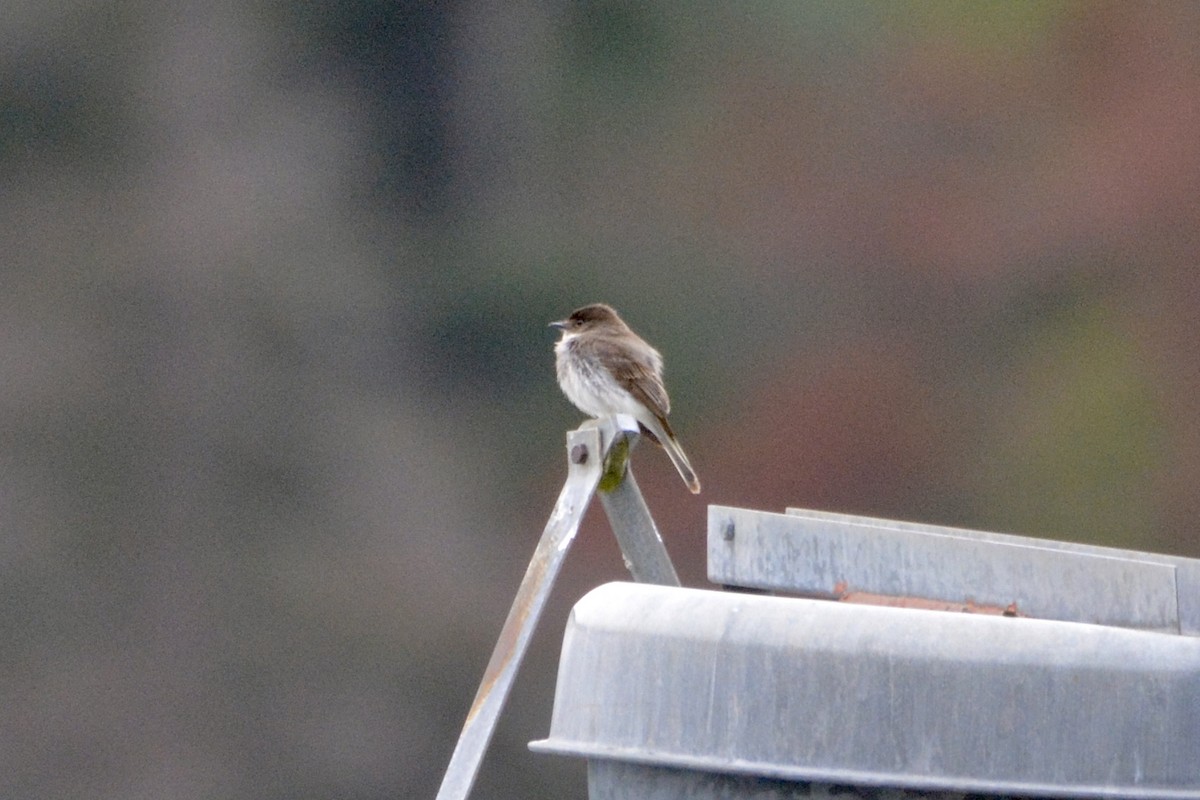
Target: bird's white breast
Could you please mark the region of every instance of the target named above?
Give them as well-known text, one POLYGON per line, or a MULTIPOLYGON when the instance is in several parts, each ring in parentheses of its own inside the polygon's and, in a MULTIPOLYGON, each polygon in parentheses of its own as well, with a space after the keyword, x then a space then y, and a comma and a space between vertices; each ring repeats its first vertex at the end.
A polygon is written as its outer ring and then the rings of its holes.
POLYGON ((646 409, 627 392, 596 359, 587 358, 571 352, 576 334, 567 334, 555 345, 557 377, 562 391, 575 406, 590 416, 598 418, 620 413, 640 417, 646 414, 646 409))

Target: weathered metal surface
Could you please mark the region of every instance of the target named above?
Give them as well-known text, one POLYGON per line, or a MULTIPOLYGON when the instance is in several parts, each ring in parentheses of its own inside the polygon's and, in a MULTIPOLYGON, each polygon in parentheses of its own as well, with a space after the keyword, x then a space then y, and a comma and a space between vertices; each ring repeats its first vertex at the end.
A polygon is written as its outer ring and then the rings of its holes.
POLYGON ((1016 615, 1179 633, 1181 629, 1175 564, 1102 549, 1066 549, 1039 540, 842 517, 828 514, 777 514, 729 507, 709 506, 709 579, 716 583, 830 598, 869 594, 1008 609, 1016 615))
MULTIPOLYGON (((610 490, 606 490, 602 481, 599 497, 622 552, 625 564, 635 581, 679 587, 680 583, 655 523, 649 511, 631 470, 626 463, 623 478, 610 490)), ((628 421, 636 432, 636 421, 628 417, 628 421)))
POLYGON ((788 515, 889 530, 910 530, 978 540, 1039 547, 1113 558, 1123 558, 1171 566, 1175 573, 1179 632, 1186 635, 1200 636, 1200 559, 1092 545, 1076 542, 1041 539, 1009 534, 843 514, 833 512, 794 508, 787 508, 788 515))
MULTIPOLYGON (((963 792, 933 792, 846 785, 764 779, 757 776, 723 774, 594 758, 588 765, 589 800, 714 800, 969 800, 963 792)), ((975 795, 973 800, 984 800, 975 795)))
POLYGON ((636 580, 679 586, 679 580, 627 463, 629 450, 636 444, 639 429, 635 419, 623 415, 607 419, 589 421, 567 436, 568 476, 526 572, 499 637, 438 792, 437 800, 465 800, 468 796, 510 690, 559 571, 594 493, 604 475, 612 475, 616 486, 601 496, 630 572, 636 580), (609 460, 609 454, 618 450, 619 464, 609 460))
POLYGON ((437 795, 437 800, 465 800, 469 793, 526 650, 560 568, 602 474, 604 452, 601 429, 595 425, 587 425, 568 434, 568 476, 519 588, 469 712, 437 795))
POLYGON ((535 750, 667 768, 785 781, 1022 796, 1200 799, 1200 639, 1079 623, 854 605, 816 600, 610 583, 587 594, 573 609, 563 645, 550 739, 531 745, 535 750))

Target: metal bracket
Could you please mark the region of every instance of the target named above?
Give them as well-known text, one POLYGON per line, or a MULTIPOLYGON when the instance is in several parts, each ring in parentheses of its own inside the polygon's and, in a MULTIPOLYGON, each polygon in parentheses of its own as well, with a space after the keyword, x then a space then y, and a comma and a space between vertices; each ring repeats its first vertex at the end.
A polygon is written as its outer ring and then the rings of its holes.
POLYGON ((714 583, 852 602, 1021 616, 1196 635, 1196 589, 1200 560, 1015 536, 798 509, 782 514, 710 505, 708 547, 709 577, 714 583))
POLYGON ((636 581, 673 586, 680 585, 672 564, 627 462, 640 433, 637 422, 632 417, 620 415, 600 420, 590 420, 567 436, 568 476, 533 555, 496 644, 437 795, 437 800, 465 800, 468 796, 517 673, 556 578, 593 495, 600 489, 601 501, 623 554, 625 564, 636 581))

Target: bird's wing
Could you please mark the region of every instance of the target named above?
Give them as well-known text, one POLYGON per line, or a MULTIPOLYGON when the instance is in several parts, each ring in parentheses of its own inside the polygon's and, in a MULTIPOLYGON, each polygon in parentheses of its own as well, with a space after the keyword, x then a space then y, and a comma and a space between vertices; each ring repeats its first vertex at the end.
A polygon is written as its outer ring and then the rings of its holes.
POLYGON ((600 362, 610 366, 614 379, 666 426, 666 417, 670 409, 670 402, 661 378, 661 356, 649 345, 639 341, 636 349, 607 338, 599 338, 592 341, 600 362))

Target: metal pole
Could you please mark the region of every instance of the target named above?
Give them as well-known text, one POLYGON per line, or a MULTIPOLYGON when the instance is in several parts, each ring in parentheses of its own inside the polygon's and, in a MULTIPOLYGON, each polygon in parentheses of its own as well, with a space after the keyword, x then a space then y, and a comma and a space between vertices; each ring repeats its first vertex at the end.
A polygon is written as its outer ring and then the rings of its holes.
POLYGON ((493 652, 437 795, 437 800, 465 800, 468 796, 523 657, 567 552, 602 475, 603 455, 600 429, 593 423, 568 433, 568 476, 523 579, 493 652))
POLYGON ((567 436, 568 476, 526 572, 499 637, 438 792, 436 800, 465 800, 468 796, 525 653, 559 571, 588 506, 598 487, 602 488, 601 498, 628 567, 636 581, 678 586, 679 580, 627 463, 629 454, 638 437, 637 421, 624 415, 588 422, 567 436))

